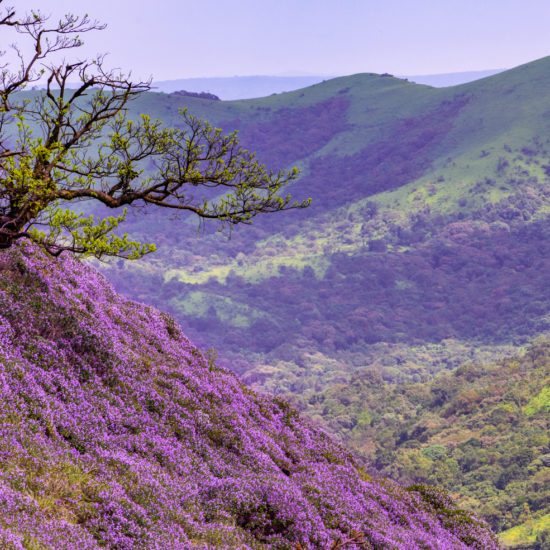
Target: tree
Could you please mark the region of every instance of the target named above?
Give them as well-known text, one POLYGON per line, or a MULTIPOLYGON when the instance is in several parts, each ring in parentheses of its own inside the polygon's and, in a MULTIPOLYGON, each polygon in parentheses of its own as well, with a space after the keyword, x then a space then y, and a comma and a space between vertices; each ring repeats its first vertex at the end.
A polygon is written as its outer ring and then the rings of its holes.
POLYGON ((37 10, 18 18, 15 8, 0 7, 0 27, 7 35, 10 31, 23 37, 23 44, 11 46, 12 64, 2 51, 0 90, 0 249, 8 248, 20 238, 27 237, 55 256, 66 250, 83 255, 137 258, 155 250, 154 245, 135 242, 112 233, 126 217, 128 207, 160 206, 179 212, 193 212, 202 221, 206 219, 220 220, 222 229, 240 223, 249 224, 255 215, 309 206, 309 201, 291 203, 291 195, 279 196, 280 190, 297 177, 297 170, 273 172, 258 163, 254 154, 240 147, 236 133, 225 135, 205 122, 181 110, 183 129, 168 128, 144 114, 136 121, 127 116, 127 104, 150 89, 150 82, 136 82, 115 70, 106 70, 103 55, 96 59, 54 62, 61 55, 82 45, 80 34, 105 28, 96 21, 70 14, 51 26, 48 18, 37 10), (76 213, 68 204, 87 200, 98 201, 107 207, 119 210, 118 215, 101 219, 76 213), (213 200, 194 196, 197 190, 211 187, 220 194, 213 200), (38 80, 45 81, 45 89, 31 92, 23 90, 38 80))

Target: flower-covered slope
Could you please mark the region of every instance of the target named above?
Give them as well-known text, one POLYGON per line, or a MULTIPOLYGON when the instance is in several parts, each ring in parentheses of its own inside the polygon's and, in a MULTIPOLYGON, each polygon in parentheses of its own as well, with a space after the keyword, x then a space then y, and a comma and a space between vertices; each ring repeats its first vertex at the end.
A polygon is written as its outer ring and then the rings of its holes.
POLYGON ((101 275, 68 256, 53 261, 23 242, 19 247, 0 252, 0 548, 5 549, 62 550, 108 548, 117 550, 214 548, 291 549, 365 548, 382 549, 497 549, 499 544, 484 524, 457 509, 442 492, 421 487, 404 489, 388 481, 373 481, 356 467, 351 456, 282 401, 250 391, 230 372, 221 368, 192 345, 169 317, 154 309, 118 296, 101 275))

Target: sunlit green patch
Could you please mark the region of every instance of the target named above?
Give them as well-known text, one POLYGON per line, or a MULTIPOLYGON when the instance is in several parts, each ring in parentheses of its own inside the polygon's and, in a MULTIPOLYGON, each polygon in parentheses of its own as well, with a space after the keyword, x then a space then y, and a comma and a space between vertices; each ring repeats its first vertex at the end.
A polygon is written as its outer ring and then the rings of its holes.
POLYGON ((545 411, 550 412, 550 380, 548 380, 546 386, 541 390, 539 394, 530 399, 523 409, 524 413, 528 416, 532 416, 537 413, 541 411, 545 411))
POLYGON ((264 316, 262 312, 245 304, 239 303, 229 298, 208 293, 201 291, 193 291, 181 298, 174 299, 172 302, 173 307, 177 308, 183 315, 203 318, 214 316, 227 325, 238 327, 247 327, 256 320, 264 316))
POLYGON ((550 514, 547 514, 541 517, 529 519, 527 522, 504 531, 499 534, 499 538, 505 548, 512 548, 517 545, 526 543, 531 544, 535 543, 538 534, 550 530, 550 514))

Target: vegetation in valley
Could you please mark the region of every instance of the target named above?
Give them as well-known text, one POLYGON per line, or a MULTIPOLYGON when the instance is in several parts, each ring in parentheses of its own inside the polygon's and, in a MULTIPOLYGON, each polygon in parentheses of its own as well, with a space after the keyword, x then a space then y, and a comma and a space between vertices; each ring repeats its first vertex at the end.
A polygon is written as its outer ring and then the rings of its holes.
POLYGON ((520 549, 520 540, 533 542, 549 531, 550 494, 550 341, 540 338, 525 354, 495 363, 471 363, 424 383, 386 384, 375 368, 365 368, 346 384, 336 384, 320 393, 311 391, 294 400, 302 411, 336 435, 363 458, 368 471, 390 477, 404 484, 425 483, 446 488, 463 507, 474 510, 488 521, 496 532, 504 532, 502 540, 520 549), (519 527, 523 530, 522 537, 517 536, 519 527))
MULTIPOLYGON (((548 284, 550 188, 550 129, 547 114, 548 57, 473 83, 446 89, 435 89, 380 75, 359 75, 337 79, 291 93, 249 101, 221 102, 148 94, 139 100, 168 121, 182 104, 216 124, 238 126, 243 143, 258 150, 259 159, 299 165, 303 176, 290 187, 295 197, 313 197, 310 210, 257 221, 246 233, 235 231, 228 242, 211 233, 201 234, 201 248, 189 231, 173 235, 169 223, 149 213, 130 222, 137 236, 154 228, 165 250, 138 265, 112 264, 104 270, 122 292, 169 310, 196 342, 216 348, 227 364, 255 389, 285 394, 323 425, 354 445, 376 470, 371 454, 384 453, 385 440, 373 436, 371 447, 353 438, 355 412, 346 429, 333 422, 346 413, 308 403, 311 396, 356 390, 352 384, 368 385, 373 371, 383 382, 370 388, 388 398, 386 415, 393 404, 393 389, 383 384, 436 384, 434 376, 445 373, 468 389, 465 378, 450 373, 459 366, 486 365, 525 352, 533 338, 550 329, 548 284)), ((509 544, 544 545, 547 513, 531 477, 545 478, 548 466, 542 462, 524 479, 492 480, 492 473, 514 467, 504 457, 522 444, 538 459, 545 448, 530 431, 539 429, 540 419, 523 414, 517 424, 504 430, 495 458, 497 466, 468 472, 458 461, 459 448, 446 452, 459 466, 445 470, 448 485, 465 505, 482 511, 509 544), (497 512, 486 505, 485 491, 496 498, 497 512), (502 511, 502 523, 494 519, 502 511)), ((473 418, 474 408, 459 415, 465 423, 473 418)), ((400 460, 404 452, 397 443, 390 451, 400 460)), ((426 465, 428 459, 419 448, 414 450, 426 465)))

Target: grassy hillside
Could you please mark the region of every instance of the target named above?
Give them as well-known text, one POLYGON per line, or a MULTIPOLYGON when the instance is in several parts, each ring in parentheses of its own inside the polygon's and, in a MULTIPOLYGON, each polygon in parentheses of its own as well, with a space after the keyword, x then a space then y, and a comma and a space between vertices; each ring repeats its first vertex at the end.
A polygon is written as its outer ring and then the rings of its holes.
POLYGON ((57 261, 24 243, 0 253, 0 456, 0 546, 6 550, 93 550, 101 548, 116 550, 179 550, 195 548, 281 549, 358 548, 409 550, 431 548, 497 550, 500 546, 485 524, 468 513, 457 510, 448 496, 439 489, 416 485, 406 488, 365 474, 346 451, 313 426, 283 400, 257 394, 190 343, 173 320, 165 314, 117 295, 103 277, 68 256, 57 261))
MULTIPOLYGON (((390 345, 400 375, 424 375, 478 356, 478 349, 492 350, 495 357, 521 347, 531 336, 546 331, 548 307, 541 266, 546 260, 545 240, 550 191, 548 184, 549 121, 544 116, 550 102, 547 89, 549 57, 482 80, 453 88, 436 89, 378 75, 358 75, 336 79, 294 92, 251 101, 221 102, 148 93, 134 107, 177 125, 177 108, 185 107, 227 129, 239 128, 242 140, 272 167, 301 165, 304 175, 290 190, 298 197, 313 196, 313 206, 307 211, 291 212, 258 220, 251 228, 236 228, 229 242, 217 234, 195 235, 193 220, 174 222, 159 211, 137 216, 131 228, 135 235, 159 243, 159 252, 140 263, 113 266, 108 273, 121 290, 169 309, 197 339, 208 331, 207 341, 226 356, 246 349, 242 370, 266 369, 276 374, 280 360, 291 364, 290 370, 302 371, 310 356, 321 352, 324 366, 335 361, 342 377, 348 351, 360 365, 372 362, 376 345, 390 345), (516 253, 526 240, 529 252, 516 253), (528 296, 513 296, 515 289, 528 296)), ((283 392, 284 374, 263 388, 283 392)))

